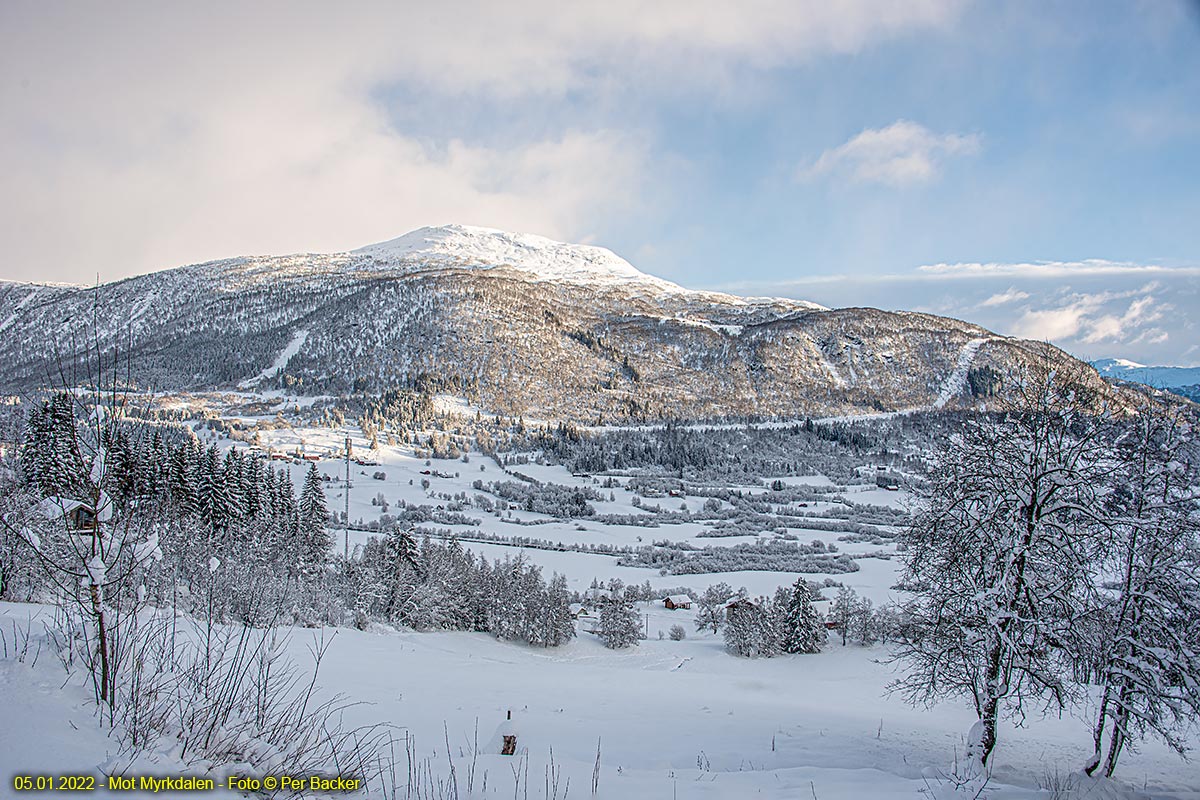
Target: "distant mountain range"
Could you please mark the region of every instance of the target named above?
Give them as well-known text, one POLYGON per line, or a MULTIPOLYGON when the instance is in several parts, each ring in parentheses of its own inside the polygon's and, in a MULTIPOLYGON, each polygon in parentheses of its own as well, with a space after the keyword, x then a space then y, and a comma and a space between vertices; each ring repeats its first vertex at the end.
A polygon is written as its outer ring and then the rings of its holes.
POLYGON ((1123 359, 1103 359, 1090 362, 1101 376, 1116 379, 1144 384, 1156 388, 1165 389, 1200 402, 1200 367, 1149 366, 1123 359))
MULTIPOLYGON (((787 418, 977 404, 1018 364, 1043 358, 1040 345, 998 335, 970 323, 927 314, 859 308, 831 310, 810 302, 694 291, 643 273, 609 250, 487 229, 453 225, 420 229, 390 241, 344 253, 234 258, 143 275, 91 288, 0 281, 0 381, 12 392, 56 382, 87 342, 126 355, 136 383, 159 390, 216 389, 308 395, 378 394, 396 388, 460 395, 487 411, 513 416, 594 423, 663 419, 787 418)), ((1051 358, 1078 363, 1055 349, 1051 358)))

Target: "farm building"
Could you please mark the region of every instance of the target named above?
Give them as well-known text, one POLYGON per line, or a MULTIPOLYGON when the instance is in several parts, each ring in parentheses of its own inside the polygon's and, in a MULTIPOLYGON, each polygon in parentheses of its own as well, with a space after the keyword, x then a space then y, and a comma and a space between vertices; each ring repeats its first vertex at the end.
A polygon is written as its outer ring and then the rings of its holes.
POLYGON ((666 597, 663 601, 664 607, 670 610, 683 609, 691 609, 693 601, 691 597, 687 595, 673 595, 666 597))

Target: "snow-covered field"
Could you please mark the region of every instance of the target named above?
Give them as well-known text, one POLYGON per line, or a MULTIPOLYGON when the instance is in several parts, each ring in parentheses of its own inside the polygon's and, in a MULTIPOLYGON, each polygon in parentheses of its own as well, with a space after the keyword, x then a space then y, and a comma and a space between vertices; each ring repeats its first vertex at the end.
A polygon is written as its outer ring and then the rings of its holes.
MULTIPOLYGON (((919 798, 923 789, 939 789, 974 715, 965 706, 947 704, 932 710, 916 709, 885 693, 893 675, 886 649, 832 646, 820 655, 751 660, 730 657, 713 634, 694 634, 689 611, 668 611, 655 605, 648 608, 650 638, 634 649, 611 652, 586 633, 564 647, 544 651, 496 641, 485 634, 338 630, 322 666, 320 684, 364 703, 350 711, 353 722, 389 722, 415 738, 417 754, 448 775, 446 736, 465 797, 465 776, 478 737, 475 796, 504 798, 514 790, 513 764, 521 760, 498 755, 489 742, 511 709, 520 752, 527 753, 530 797, 543 797, 550 756, 573 797, 589 796, 598 742, 601 762, 600 798, 919 798), (685 641, 657 640, 657 632, 679 621, 690 631, 685 641), (481 791, 483 771, 488 773, 486 794, 481 791)), ((96 728, 85 690, 76 680, 60 691, 63 670, 45 653, 35 666, 0 660, 0 683, 8 724, 0 725, 0 765, 6 773, 57 773, 120 766, 115 743, 96 728)), ((1086 757, 1084 723, 1070 719, 1031 719, 1025 729, 1005 728, 990 797, 1009 799, 1051 797, 1036 786, 1047 773, 1068 771, 1086 757)), ((1153 798, 1200 798, 1196 770, 1152 743, 1122 766, 1127 779, 1153 798)), ((0 621, 6 630, 48 610, 36 606, 0 604, 0 621)), ((143 758, 134 771, 165 773, 181 770, 168 754, 157 760, 143 758)), ((301 663, 315 633, 295 630, 289 648, 301 663)))

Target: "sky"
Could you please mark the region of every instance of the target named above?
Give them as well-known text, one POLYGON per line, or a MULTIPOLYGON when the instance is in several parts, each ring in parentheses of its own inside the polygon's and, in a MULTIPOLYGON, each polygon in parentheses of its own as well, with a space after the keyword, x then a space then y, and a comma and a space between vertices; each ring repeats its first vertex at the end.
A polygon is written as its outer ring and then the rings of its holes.
POLYGON ((822 304, 930 311, 976 322, 1001 333, 1049 340, 1084 358, 1119 357, 1154 364, 1200 365, 1200 6, 1198 0, 991 2, 964 0, 679 0, 386 2, 67 2, 6 0, 0 9, 0 279, 89 283, 235 255, 340 251, 392 238, 420 226, 461 222, 608 246, 642 270, 694 288, 811 299, 822 304))

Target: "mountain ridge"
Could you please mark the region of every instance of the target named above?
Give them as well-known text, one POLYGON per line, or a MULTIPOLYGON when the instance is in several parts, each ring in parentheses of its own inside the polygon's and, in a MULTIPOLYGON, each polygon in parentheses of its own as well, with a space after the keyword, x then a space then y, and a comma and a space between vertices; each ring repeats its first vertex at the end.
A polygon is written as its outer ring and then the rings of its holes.
POLYGON ((1091 360, 1090 364, 1103 376, 1144 384, 1156 388, 1172 389, 1200 384, 1200 367, 1187 367, 1162 365, 1150 366, 1119 358, 1091 360))
MULTIPOLYGON (((687 289, 640 272, 609 250, 487 229, 442 226, 344 253, 231 258, 171 269, 88 288, 7 283, 0 286, 0 363, 10 391, 43 386, 64 360, 80 365, 79 342, 98 342, 101 351, 122 351, 138 384, 165 389, 279 389, 295 395, 381 394, 390 390, 451 391, 494 413, 587 423, 659 419, 791 418, 986 404, 1002 376, 1044 357, 1041 345, 1000 336, 977 325, 934 315, 863 308, 835 309, 785 298, 751 298, 687 289)), ((1079 363, 1052 347, 1052 359, 1079 363)))

